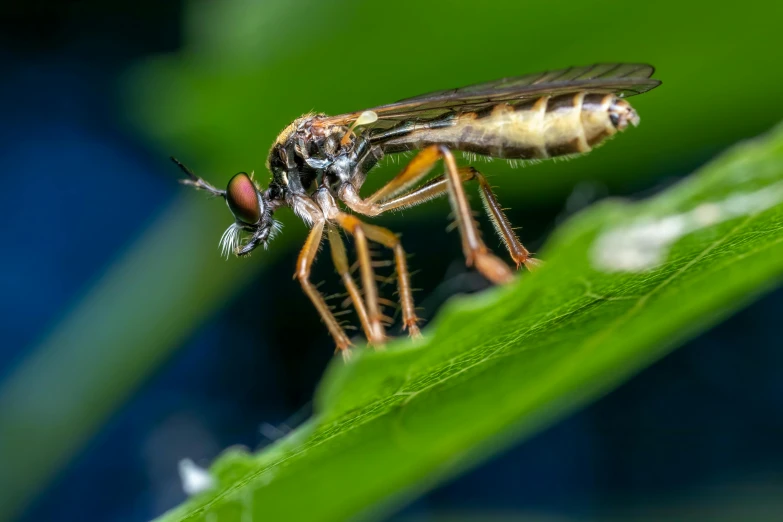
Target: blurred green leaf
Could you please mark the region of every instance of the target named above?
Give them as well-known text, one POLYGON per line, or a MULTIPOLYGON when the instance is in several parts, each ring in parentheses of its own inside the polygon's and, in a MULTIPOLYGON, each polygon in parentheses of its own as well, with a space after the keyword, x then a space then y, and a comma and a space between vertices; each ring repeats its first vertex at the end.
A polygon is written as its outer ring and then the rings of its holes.
POLYGON ((538 272, 520 277, 514 285, 451 302, 418 344, 398 340, 384 352, 361 351, 350 364, 334 361, 318 393, 316 416, 287 437, 255 455, 231 450, 212 466, 218 488, 195 497, 160 520, 280 520, 337 521, 390 508, 550 422, 610 389, 678 344, 779 282, 783 271, 783 125, 766 137, 739 145, 685 181, 654 198, 641 203, 605 202, 579 215, 555 233, 543 255, 548 264, 538 272))

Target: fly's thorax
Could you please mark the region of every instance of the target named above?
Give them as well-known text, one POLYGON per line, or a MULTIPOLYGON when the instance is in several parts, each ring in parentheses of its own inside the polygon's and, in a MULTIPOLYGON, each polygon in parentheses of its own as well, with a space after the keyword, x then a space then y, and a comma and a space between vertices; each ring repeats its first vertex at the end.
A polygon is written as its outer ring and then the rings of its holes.
POLYGON ((286 166, 290 166, 293 158, 289 158, 294 151, 295 145, 297 140, 296 136, 315 115, 313 114, 305 114, 291 123, 283 129, 277 137, 269 152, 266 166, 271 171, 274 166, 279 166, 281 162, 286 166))
MULTIPOLYGON (((290 123, 278 136, 269 151, 267 166, 270 170, 282 166, 288 169, 293 169, 301 166, 311 161, 318 162, 336 153, 340 147, 340 139, 345 133, 347 129, 345 127, 333 125, 325 126, 317 124, 325 116, 321 114, 308 113, 290 123)), ((323 168, 319 165, 312 168, 323 168)))

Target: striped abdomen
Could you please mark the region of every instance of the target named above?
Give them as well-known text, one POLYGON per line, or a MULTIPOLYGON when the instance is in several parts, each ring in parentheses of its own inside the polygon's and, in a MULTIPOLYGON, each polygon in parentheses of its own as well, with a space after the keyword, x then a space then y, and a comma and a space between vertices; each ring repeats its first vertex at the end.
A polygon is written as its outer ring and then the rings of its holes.
POLYGON ((626 100, 620 99, 616 95, 581 92, 542 98, 517 104, 501 103, 483 111, 460 113, 425 122, 412 123, 399 127, 379 140, 385 152, 396 152, 422 148, 431 144, 443 144, 453 149, 506 159, 540 159, 587 152, 620 130, 624 130, 629 122, 636 126, 639 121, 638 115, 626 100))

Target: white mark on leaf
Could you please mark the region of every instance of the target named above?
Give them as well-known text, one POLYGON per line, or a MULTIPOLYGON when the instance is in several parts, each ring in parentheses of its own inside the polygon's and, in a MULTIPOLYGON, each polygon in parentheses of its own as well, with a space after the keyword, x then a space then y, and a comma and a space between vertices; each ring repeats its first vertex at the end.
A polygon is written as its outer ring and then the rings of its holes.
POLYGON ((680 238, 701 229, 738 217, 756 214, 783 202, 783 182, 779 182, 760 190, 735 194, 721 201, 703 203, 689 211, 660 218, 642 218, 630 224, 609 229, 601 233, 595 241, 591 250, 591 260, 594 267, 604 272, 640 272, 653 269, 664 262, 672 245, 680 238))

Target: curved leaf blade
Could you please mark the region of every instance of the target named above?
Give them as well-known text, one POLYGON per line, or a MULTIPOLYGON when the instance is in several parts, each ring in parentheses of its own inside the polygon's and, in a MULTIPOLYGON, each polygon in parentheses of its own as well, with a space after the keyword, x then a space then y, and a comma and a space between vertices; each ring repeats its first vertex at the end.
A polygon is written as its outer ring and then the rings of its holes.
POLYGON ((523 275, 514 285, 450 303, 420 344, 398 341, 385 352, 361 352, 351 364, 333 363, 319 391, 317 415, 289 436, 255 455, 232 449, 212 466, 219 486, 167 514, 161 520, 240 520, 249 514, 258 519, 341 520, 389 508, 595 398, 682 342, 780 281, 783 270, 783 126, 766 137, 736 147, 681 184, 642 203, 607 202, 580 214, 555 234, 545 252, 546 268, 532 275, 523 275), (603 237, 636 227, 642 250, 659 246, 658 258, 630 265, 599 254, 603 237))

